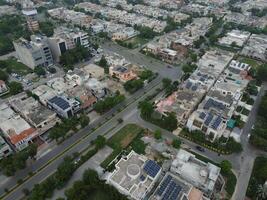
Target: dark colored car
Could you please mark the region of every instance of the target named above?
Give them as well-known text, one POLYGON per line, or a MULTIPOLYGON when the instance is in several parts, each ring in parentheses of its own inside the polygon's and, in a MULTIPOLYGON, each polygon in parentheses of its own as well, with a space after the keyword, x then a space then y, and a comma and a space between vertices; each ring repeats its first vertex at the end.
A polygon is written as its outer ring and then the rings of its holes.
POLYGON ((205 152, 205 149, 204 148, 200 146, 196 146, 196 149, 202 152, 205 152))

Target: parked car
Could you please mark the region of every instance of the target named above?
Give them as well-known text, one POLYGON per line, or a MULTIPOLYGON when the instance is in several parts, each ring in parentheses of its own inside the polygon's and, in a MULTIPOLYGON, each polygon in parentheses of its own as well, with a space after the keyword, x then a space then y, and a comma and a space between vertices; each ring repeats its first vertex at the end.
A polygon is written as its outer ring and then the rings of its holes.
POLYGON ((196 149, 202 152, 205 152, 205 149, 204 148, 200 146, 196 146, 196 149))

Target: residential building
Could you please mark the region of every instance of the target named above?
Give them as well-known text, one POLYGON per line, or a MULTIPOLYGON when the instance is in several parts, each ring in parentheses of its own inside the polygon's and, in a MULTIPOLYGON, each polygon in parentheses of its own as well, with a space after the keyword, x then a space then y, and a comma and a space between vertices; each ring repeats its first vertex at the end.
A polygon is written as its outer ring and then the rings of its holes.
POLYGON ((241 54, 247 56, 251 58, 265 62, 267 61, 267 36, 262 34, 260 35, 256 34, 252 34, 247 43, 241 52, 241 54))
POLYGON ((3 133, 5 138, 18 150, 22 150, 27 147, 34 137, 38 136, 38 131, 34 128, 33 128, 22 118, 13 111, 6 103, 0 105, 0 129, 1 129, 3 133))
POLYGON ((48 66, 52 64, 53 62, 52 54, 48 45, 47 38, 46 36, 38 35, 32 35, 31 37, 31 41, 29 41, 23 38, 21 38, 15 41, 13 41, 14 46, 17 56, 20 61, 21 62, 26 65, 30 68, 33 69, 37 66, 48 66))
POLYGON ((69 118, 73 116, 74 116, 74 114, 80 110, 80 102, 74 99, 68 98, 64 96, 56 96, 48 100, 47 105, 50 109, 54 110, 59 116, 65 118, 69 118))
POLYGON ((68 50, 75 48, 78 45, 80 45, 86 48, 90 47, 89 46, 88 38, 88 34, 85 32, 78 29, 69 29, 65 27, 60 27, 54 30, 54 34, 52 37, 48 38, 48 42, 52 52, 54 60, 58 62, 60 61, 60 56, 65 52, 68 50))
POLYGON ((158 54, 161 58, 164 61, 168 63, 173 63, 178 59, 178 55, 177 51, 166 48, 162 49, 158 52, 158 54))
POLYGON ((172 162, 170 170, 172 173, 184 180, 203 192, 205 196, 210 197, 211 197, 212 194, 214 190, 216 181, 219 179, 220 173, 220 168, 210 163, 206 163, 198 159, 197 159, 195 155, 186 151, 182 149, 180 149, 177 154, 175 159, 172 162))
POLYGON ((138 200, 142 200, 148 194, 155 184, 159 177, 161 173, 161 167, 154 161, 149 159, 143 155, 138 154, 133 151, 131 151, 125 158, 121 158, 115 166, 115 170, 108 175, 107 179, 107 183, 111 184, 116 188, 123 194, 127 196, 132 199, 138 200))
POLYGON ((11 147, 10 147, 2 136, 0 136, 0 160, 4 158, 5 157, 9 156, 12 152, 12 151, 11 147))
POLYGON ((32 93, 36 95, 37 97, 38 95, 39 100, 42 104, 46 106, 48 101, 48 100, 52 98, 58 94, 55 90, 50 87, 49 87, 46 85, 41 85, 36 88, 32 90, 32 93))
POLYGON ((28 28, 29 30, 33 32, 39 30, 39 24, 37 18, 37 11, 34 7, 34 3, 30 0, 23 0, 22 7, 22 12, 26 17, 28 28))
POLYGON ((225 37, 224 37, 218 40, 219 44, 232 47, 244 47, 242 46, 246 43, 250 36, 251 35, 250 32, 237 30, 233 30, 229 32, 228 32, 225 37))
POLYGON ((105 83, 101 82, 95 78, 89 78, 84 84, 85 88, 89 89, 97 99, 100 99, 106 96, 107 92, 107 87, 105 83))
POLYGON ((136 73, 131 69, 131 65, 125 65, 123 66, 111 66, 109 69, 109 73, 111 76, 115 76, 116 77, 122 82, 126 82, 130 80, 136 79, 138 77, 136 73))
POLYGON ((159 184, 156 188, 154 193, 153 193, 149 199, 150 200, 163 200, 167 199, 186 200, 209 200, 209 198, 205 197, 203 192, 198 189, 194 187, 189 183, 175 175, 169 172, 167 172, 159 184))
POLYGON ((16 111, 27 121, 34 127, 39 129, 39 133, 46 131, 50 128, 54 126, 59 120, 56 115, 56 113, 50 110, 44 106, 42 105, 36 100, 32 97, 27 97, 27 95, 25 94, 19 97, 15 98, 17 97, 11 99, 10 102, 11 107, 16 111))

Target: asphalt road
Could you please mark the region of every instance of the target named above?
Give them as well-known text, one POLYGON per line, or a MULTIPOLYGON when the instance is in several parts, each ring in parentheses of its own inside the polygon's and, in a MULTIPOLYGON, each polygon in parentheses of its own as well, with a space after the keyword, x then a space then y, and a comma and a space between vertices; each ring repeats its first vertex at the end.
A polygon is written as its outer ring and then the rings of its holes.
POLYGON ((123 47, 111 41, 107 41, 101 45, 104 51, 116 53, 123 56, 127 60, 134 64, 141 65, 142 65, 155 72, 157 72, 163 77, 169 78, 174 81, 175 80, 179 80, 180 75, 182 74, 181 67, 174 66, 153 58, 145 55, 137 51, 128 49, 128 48, 123 47))
POLYGON ((129 115, 133 110, 137 108, 138 102, 144 99, 148 95, 154 94, 152 93, 156 91, 157 86, 159 87, 161 84, 161 77, 157 77, 148 85, 145 88, 138 91, 129 99, 116 106, 108 112, 104 114, 101 118, 97 120, 90 125, 75 134, 53 149, 47 154, 35 162, 30 166, 25 169, 18 172, 14 176, 10 178, 1 186, 0 190, 0 194, 3 195, 4 193, 4 188, 8 188, 10 189, 15 186, 19 179, 23 179, 27 177, 29 172, 37 172, 34 176, 30 177, 27 181, 22 184, 3 199, 12 200, 21 199, 23 195, 22 190, 24 188, 32 189, 35 183, 39 183, 55 171, 59 163, 61 163, 63 158, 68 155, 72 155, 72 153, 81 151, 90 145, 90 142, 95 139, 98 135, 102 135, 108 131, 118 123, 117 120, 119 118, 123 118, 129 115), (73 147, 65 152, 61 156, 57 158, 43 169, 39 170, 43 166, 50 160, 67 149, 71 147, 72 145, 73 147), (117 111, 118 109, 122 109, 125 108, 124 110, 112 117, 117 111), (93 128, 97 128, 101 123, 102 125, 92 133, 88 135, 92 130, 93 128), (107 118, 111 118, 108 122, 104 123, 105 119, 109 119, 107 118))

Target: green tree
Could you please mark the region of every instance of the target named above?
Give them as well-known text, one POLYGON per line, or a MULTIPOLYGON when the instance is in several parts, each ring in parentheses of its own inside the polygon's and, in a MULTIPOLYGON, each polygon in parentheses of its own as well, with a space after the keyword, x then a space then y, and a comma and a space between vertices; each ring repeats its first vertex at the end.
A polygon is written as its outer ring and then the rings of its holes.
POLYGON ((93 185, 98 183, 99 178, 97 172, 93 170, 89 169, 88 169, 83 173, 83 177, 82 179, 85 184, 89 185, 93 185))
POLYGON ((165 115, 162 120, 163 120, 163 125, 167 130, 172 131, 176 129, 177 129, 178 125, 178 122, 175 114, 173 113, 168 113, 166 117, 165 115))
POLYGON ((225 175, 227 175, 231 173, 232 166, 231 162, 230 162, 227 160, 223 160, 220 164, 222 174, 225 175))
POLYGON ((143 101, 139 103, 139 107, 141 111, 141 116, 146 119, 152 118, 151 117, 151 116, 153 112, 154 111, 153 106, 149 101, 143 101))
MULTIPOLYGON (((0 80, 7 81, 8 79, 8 74, 4 71, 0 70, 0 80)), ((0 64, 1 65, 1 62, 0 64)), ((1 67, 2 66, 0 66, 0 67, 1 67)))
POLYGON ((38 66, 34 68, 34 72, 39 76, 43 76, 46 75, 46 72, 44 68, 40 66, 38 66))
POLYGON ((43 21, 39 22, 40 29, 43 34, 44 34, 48 37, 49 37, 53 36, 54 32, 54 29, 55 27, 53 23, 49 21, 47 21, 41 22, 43 21))
POLYGON ((256 76, 258 80, 265 81, 267 81, 267 64, 262 64, 264 65, 261 65, 258 67, 256 76))
POLYGON ((79 119, 80 123, 82 128, 86 127, 89 123, 90 121, 89 117, 85 114, 81 114, 80 118, 79 119))
POLYGON ((154 133, 154 138, 158 140, 162 138, 162 135, 161 130, 157 129, 154 133))
POLYGON ((37 152, 38 145, 34 143, 33 143, 29 145, 27 149, 28 156, 32 158, 34 158, 36 156, 37 152))
POLYGON ((167 78, 163 78, 162 80, 163 88, 165 88, 165 89, 171 86, 172 81, 171 80, 167 78))
POLYGON ((106 143, 106 138, 104 136, 98 135, 95 141, 94 140, 94 144, 95 144, 97 149, 100 149, 104 147, 106 143))
POLYGON ((177 149, 179 149, 181 145, 181 140, 177 139, 174 139, 172 142, 172 146, 177 149))
POLYGON ((104 72, 107 74, 109 74, 109 66, 106 59, 104 55, 103 54, 99 62, 99 66, 103 67, 104 68, 104 72))
POLYGON ((21 83, 13 81, 8 84, 10 90, 10 94, 13 95, 17 94, 23 91, 23 87, 21 83))
POLYGON ((126 91, 130 92, 131 94, 142 88, 143 88, 144 84, 143 80, 139 79, 135 79, 137 80, 130 80, 128 81, 123 85, 126 91))
POLYGON ((56 174, 55 173, 56 186, 58 189, 62 188, 65 184, 68 179, 69 181, 69 179, 75 170, 75 166, 71 157, 67 156, 68 157, 65 157, 62 163, 58 166, 56 174))

